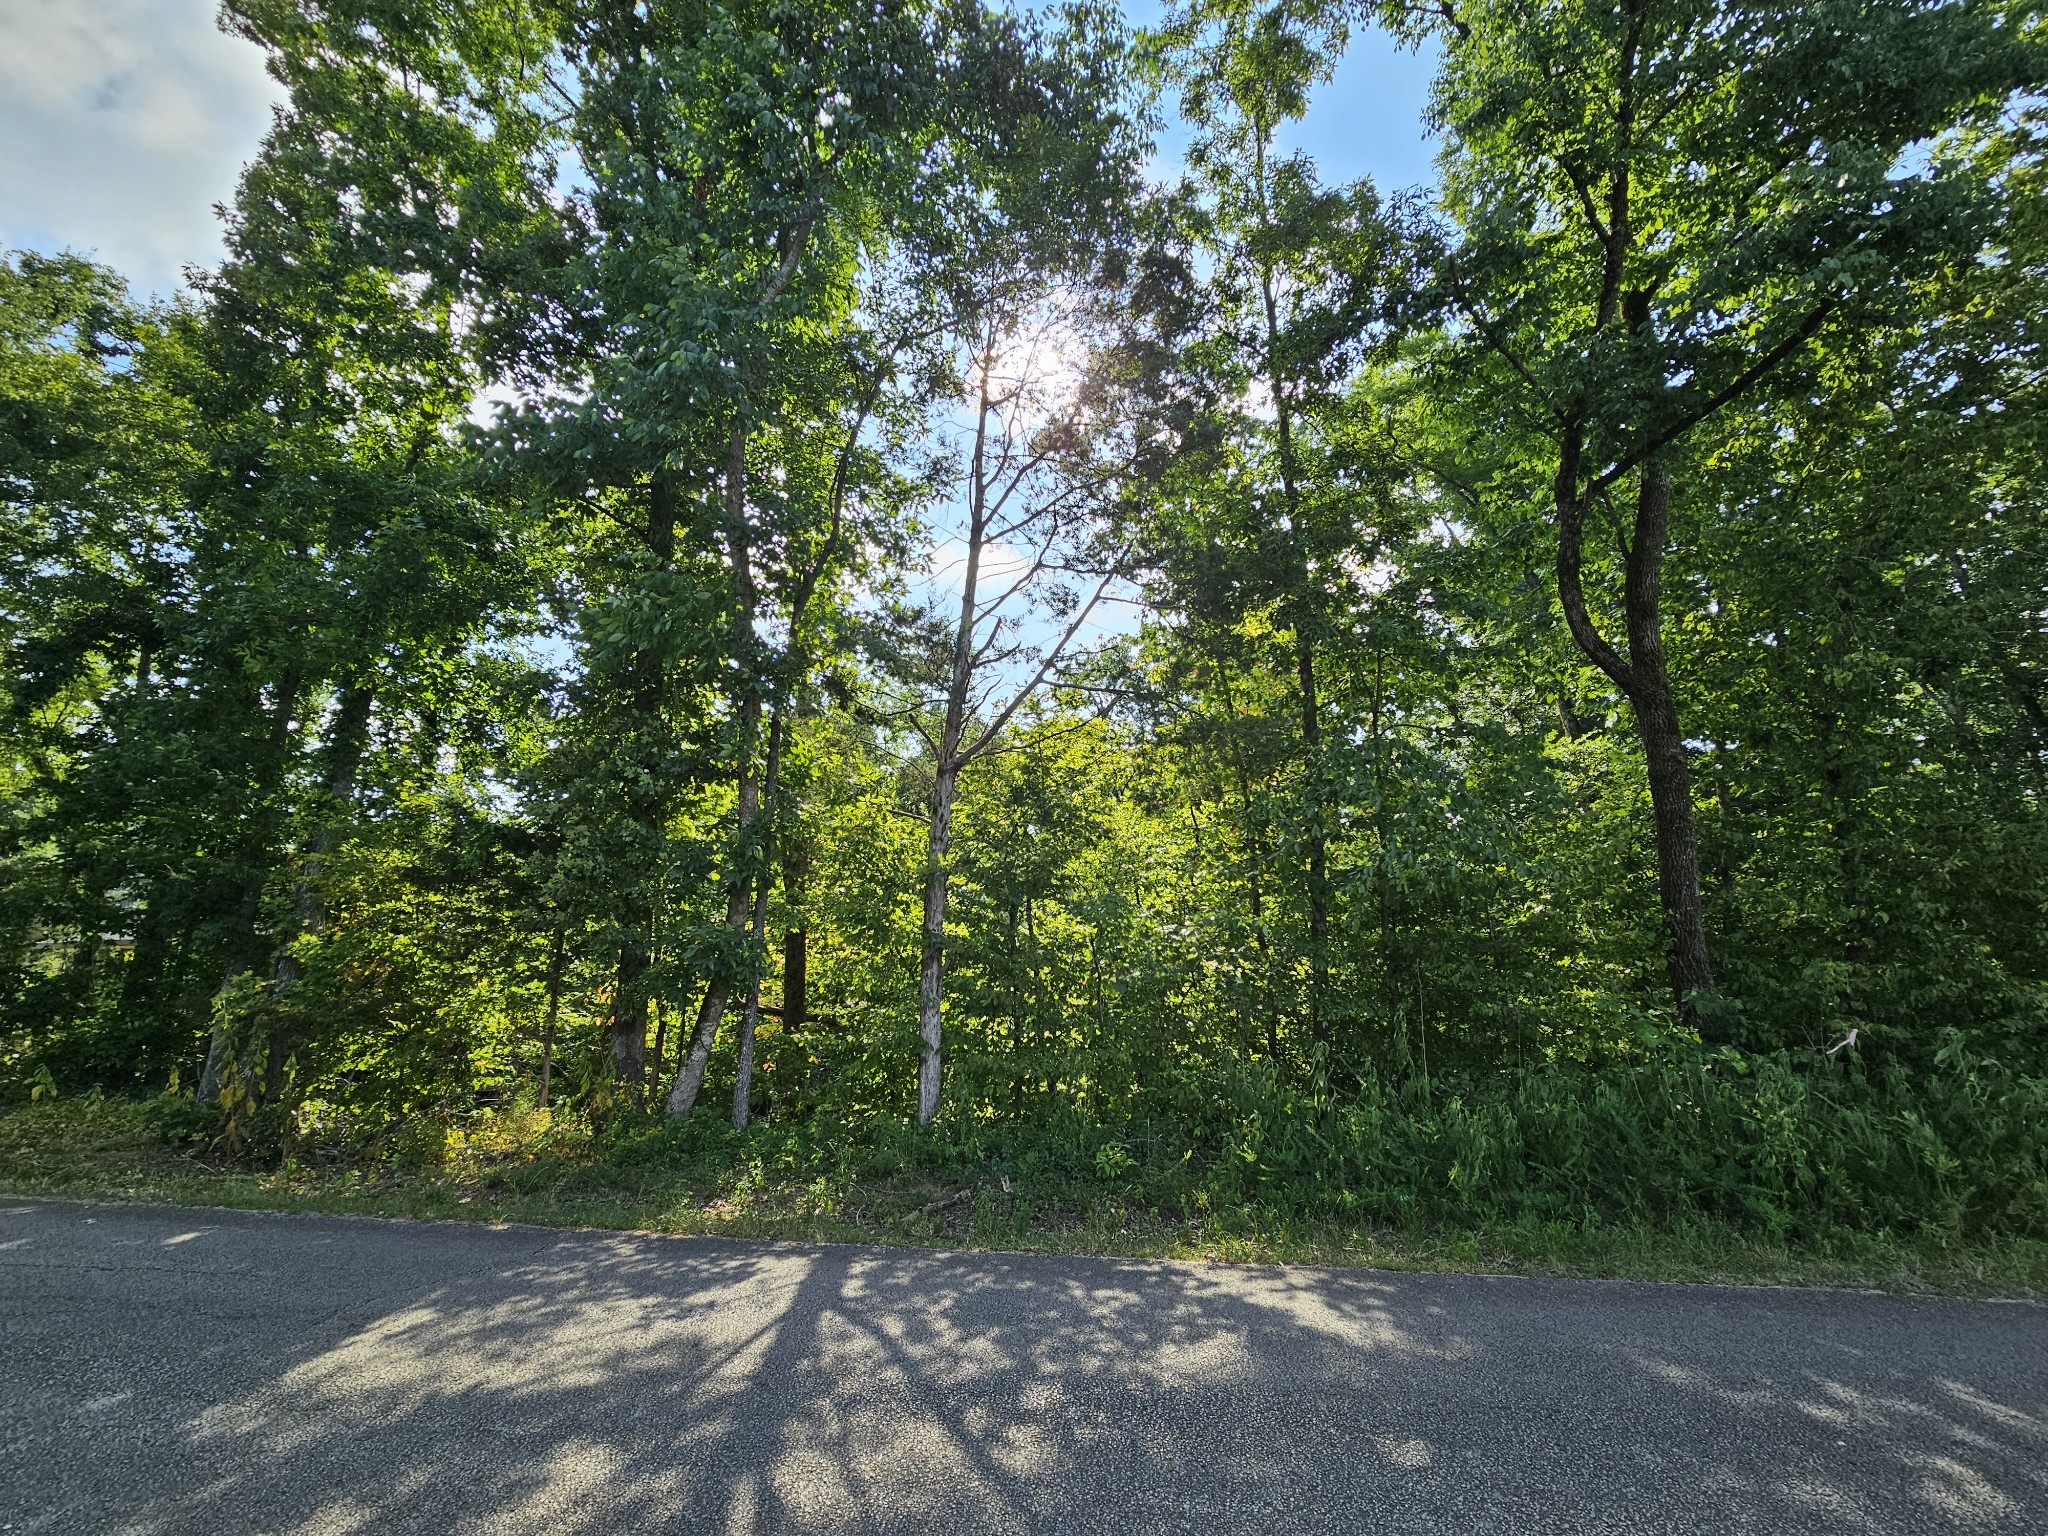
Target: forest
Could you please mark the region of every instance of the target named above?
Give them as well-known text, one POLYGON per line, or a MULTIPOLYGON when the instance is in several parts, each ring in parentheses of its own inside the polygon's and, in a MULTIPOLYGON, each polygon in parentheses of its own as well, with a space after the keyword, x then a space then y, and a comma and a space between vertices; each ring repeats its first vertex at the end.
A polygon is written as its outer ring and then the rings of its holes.
POLYGON ((226 208, 226 259, 160 300, 74 252, 7 252, 0 294, 0 1101, 139 1102, 187 1143, 253 1166, 347 1167, 503 1145, 521 1157, 762 1169, 798 1186, 827 1168, 1084 1181, 1185 1210, 1253 1205, 1366 1222, 1517 1221, 2048 1237, 2048 17, 2030 0, 1188 0, 1147 28, 1097 0, 1036 9, 944 0, 226 0, 220 24, 263 48, 285 101, 226 208), (1328 182, 1289 136, 1368 28, 1433 61, 1434 187, 1328 182))

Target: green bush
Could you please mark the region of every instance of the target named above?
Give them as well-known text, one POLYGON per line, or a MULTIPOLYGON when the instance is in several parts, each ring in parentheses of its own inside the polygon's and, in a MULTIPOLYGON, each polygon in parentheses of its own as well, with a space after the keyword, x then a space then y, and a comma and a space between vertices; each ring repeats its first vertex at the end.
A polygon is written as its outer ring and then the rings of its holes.
POLYGON ((1269 1072, 1244 1068, 1221 1084, 1231 1119, 1206 1177, 1214 1197, 1305 1210, 1337 1208, 1388 1221, 1609 1222, 1666 1226, 1703 1215, 1775 1237, 1835 1230, 2048 1236, 2048 1083, 1969 1056, 1952 1039, 1931 1074, 1822 1063, 1799 1069, 1787 1056, 1682 1053, 1657 1061, 1590 1069, 1559 1065, 1516 1077, 1393 1086, 1371 1076, 1335 1107, 1278 1084, 1269 1072))

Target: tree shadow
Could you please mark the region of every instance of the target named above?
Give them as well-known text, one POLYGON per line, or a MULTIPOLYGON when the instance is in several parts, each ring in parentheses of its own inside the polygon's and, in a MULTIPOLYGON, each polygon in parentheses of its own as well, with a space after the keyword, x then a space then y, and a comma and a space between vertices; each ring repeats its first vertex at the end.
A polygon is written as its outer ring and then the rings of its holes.
POLYGON ((12 1382, 0 1388, 17 1530, 130 1533, 750 1531, 1796 1530, 2029 1530, 2048 1524, 2048 1312, 1836 1295, 867 1249, 49 1205, 0 1224, 12 1382))

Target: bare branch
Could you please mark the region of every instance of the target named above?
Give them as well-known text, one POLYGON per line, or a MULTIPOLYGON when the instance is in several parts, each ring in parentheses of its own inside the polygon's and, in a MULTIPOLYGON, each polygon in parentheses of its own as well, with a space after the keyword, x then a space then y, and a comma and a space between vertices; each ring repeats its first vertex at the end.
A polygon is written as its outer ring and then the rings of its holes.
POLYGON ((1000 594, 978 608, 975 620, 977 625, 1000 609, 1048 568, 1053 537, 1050 531, 1019 579, 1000 594))
POLYGON ((1034 694, 1056 665, 1111 583, 1119 577, 1124 558, 1129 554, 1127 550, 1121 552, 1086 603, 1079 608, 1057 642, 1046 655, 1031 680, 1018 690, 1009 703, 969 746, 957 754, 955 761, 963 765, 985 752, 1023 703, 1034 694))
POLYGON ((899 348, 892 350, 872 374, 859 401, 853 424, 837 457, 830 494, 831 513, 828 534, 816 558, 801 580, 791 605, 790 626, 793 643, 804 614, 829 563, 835 558, 842 535, 844 504, 851 461, 889 370, 893 365, 899 348))

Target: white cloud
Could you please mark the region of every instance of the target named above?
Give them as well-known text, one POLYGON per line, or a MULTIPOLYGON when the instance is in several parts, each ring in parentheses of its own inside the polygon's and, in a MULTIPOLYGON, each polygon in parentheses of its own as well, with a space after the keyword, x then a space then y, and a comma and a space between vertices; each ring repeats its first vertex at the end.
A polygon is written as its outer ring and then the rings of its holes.
POLYGON ((222 249, 215 204, 231 199, 241 167, 254 155, 281 92, 264 72, 261 50, 215 29, 215 0, 0 0, 0 244, 10 248, 79 249, 123 271, 140 290, 167 293, 181 284, 184 266, 218 262, 222 249))

